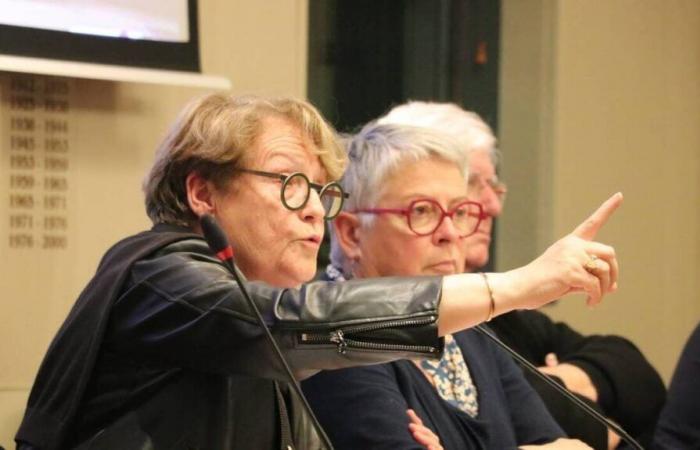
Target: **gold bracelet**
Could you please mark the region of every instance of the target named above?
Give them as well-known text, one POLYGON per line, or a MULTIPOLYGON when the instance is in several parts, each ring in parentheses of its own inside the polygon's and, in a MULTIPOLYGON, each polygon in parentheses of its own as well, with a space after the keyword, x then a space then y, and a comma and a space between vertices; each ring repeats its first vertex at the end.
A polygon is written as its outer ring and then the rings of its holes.
POLYGON ((483 278, 487 288, 490 302, 488 314, 486 319, 486 323, 487 322, 491 321, 494 315, 495 311, 495 301, 493 291, 491 287, 486 273, 482 272, 479 272, 483 278))

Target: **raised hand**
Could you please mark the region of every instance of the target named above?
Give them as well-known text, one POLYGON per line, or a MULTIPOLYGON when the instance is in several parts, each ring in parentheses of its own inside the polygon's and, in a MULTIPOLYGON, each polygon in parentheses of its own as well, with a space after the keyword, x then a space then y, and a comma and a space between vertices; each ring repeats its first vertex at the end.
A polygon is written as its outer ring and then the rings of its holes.
POLYGON ((553 244, 542 255, 526 266, 515 270, 522 286, 531 292, 530 298, 523 307, 534 308, 572 292, 585 292, 587 296, 587 304, 592 305, 599 303, 604 295, 617 289, 617 282, 619 270, 614 248, 594 241, 597 233, 623 201, 622 193, 616 193, 603 203, 599 208, 568 235, 553 244))
POLYGON ((443 278, 442 299, 439 310, 440 318, 438 332, 443 335, 473 326, 493 316, 517 309, 534 309, 572 292, 585 292, 589 306, 599 303, 604 295, 617 289, 618 265, 614 248, 594 241, 596 234, 622 202, 622 194, 617 193, 604 202, 596 211, 568 235, 553 244, 543 254, 527 265, 504 273, 489 273, 486 278, 475 274, 449 275, 443 278))
POLYGON ((616 193, 599 207, 595 212, 572 232, 573 235, 590 242, 590 247, 589 254, 591 258, 584 266, 585 269, 600 280, 602 293, 612 292, 617 289, 617 281, 619 270, 618 265, 613 248, 605 245, 593 242, 597 233, 622 202, 623 198, 622 193, 616 193))

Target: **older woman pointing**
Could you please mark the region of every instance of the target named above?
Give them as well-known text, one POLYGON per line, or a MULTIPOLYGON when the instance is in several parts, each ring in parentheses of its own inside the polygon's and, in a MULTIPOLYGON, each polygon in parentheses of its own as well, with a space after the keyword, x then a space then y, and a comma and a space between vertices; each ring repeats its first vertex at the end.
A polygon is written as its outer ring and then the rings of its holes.
POLYGON ((251 295, 294 372, 301 378, 319 370, 390 361, 408 357, 439 357, 443 345, 438 336, 464 329, 511 309, 534 308, 570 292, 584 291, 594 304, 616 287, 617 265, 613 248, 594 242, 595 234, 622 200, 619 195, 610 199, 590 219, 527 266, 502 274, 489 274, 492 296, 479 275, 358 281, 343 284, 307 283, 313 275, 325 220, 335 217, 345 195, 333 181, 341 177, 347 161, 332 131, 314 108, 303 101, 210 95, 188 104, 163 141, 145 183, 146 209, 154 228, 123 240, 110 249, 54 339, 39 369, 16 440, 21 449, 95 448, 106 449, 141 448, 157 449, 322 448, 312 426, 288 391, 284 373, 232 277, 200 236, 199 218, 208 213, 218 221, 231 244, 251 295), (308 336, 327 336, 321 342, 308 336))

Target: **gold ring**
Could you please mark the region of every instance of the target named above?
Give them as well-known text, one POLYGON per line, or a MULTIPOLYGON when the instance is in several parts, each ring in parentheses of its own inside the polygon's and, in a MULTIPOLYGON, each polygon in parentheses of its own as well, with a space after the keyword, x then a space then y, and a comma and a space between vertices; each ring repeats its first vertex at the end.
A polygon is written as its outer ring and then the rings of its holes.
POLYGON ((589 259, 583 266, 586 271, 592 274, 598 270, 598 266, 597 262, 598 258, 596 255, 589 255, 589 259))

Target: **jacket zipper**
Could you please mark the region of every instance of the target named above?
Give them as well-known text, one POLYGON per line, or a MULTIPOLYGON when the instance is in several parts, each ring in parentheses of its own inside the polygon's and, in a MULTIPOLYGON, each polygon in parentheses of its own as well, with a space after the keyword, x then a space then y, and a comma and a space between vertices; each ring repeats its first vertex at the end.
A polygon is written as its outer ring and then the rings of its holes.
POLYGON ((389 328, 395 328, 425 325, 436 321, 435 315, 420 318, 395 320, 347 327, 335 330, 325 333, 301 333, 301 342, 308 344, 335 344, 339 354, 345 354, 348 348, 388 351, 401 351, 425 353, 437 353, 438 351, 435 347, 430 346, 376 343, 353 339, 347 336, 359 333, 374 331, 389 328))

